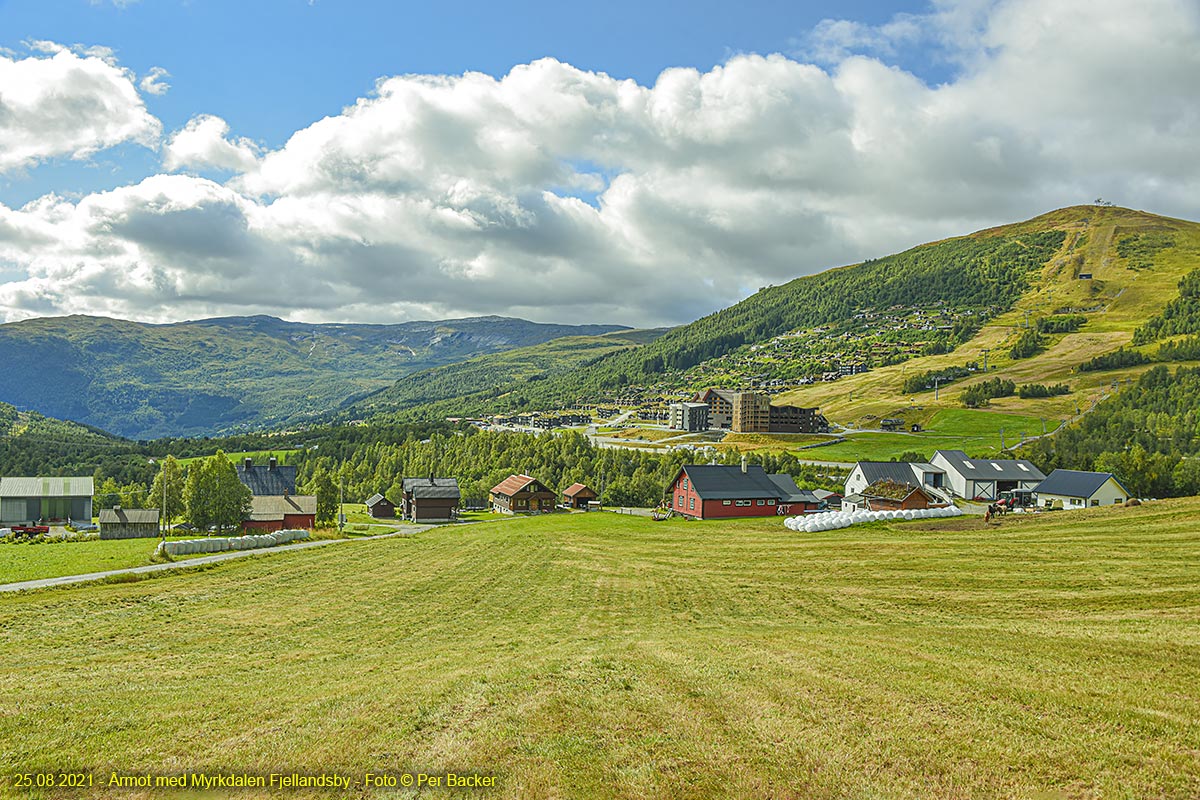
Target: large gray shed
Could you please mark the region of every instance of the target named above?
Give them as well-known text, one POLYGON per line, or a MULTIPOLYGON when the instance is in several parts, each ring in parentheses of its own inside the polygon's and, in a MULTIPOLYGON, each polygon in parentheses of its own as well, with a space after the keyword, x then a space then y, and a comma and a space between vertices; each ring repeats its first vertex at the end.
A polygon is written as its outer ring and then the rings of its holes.
POLYGON ((0 477, 0 524, 8 525, 33 522, 39 520, 46 522, 74 520, 90 523, 92 518, 92 497, 94 493, 93 477, 0 477))

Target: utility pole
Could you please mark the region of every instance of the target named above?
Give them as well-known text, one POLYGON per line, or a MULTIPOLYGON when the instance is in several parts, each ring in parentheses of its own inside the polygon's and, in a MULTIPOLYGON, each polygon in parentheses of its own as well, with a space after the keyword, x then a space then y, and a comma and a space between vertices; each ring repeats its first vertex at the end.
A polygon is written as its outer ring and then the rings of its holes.
POLYGON ((339 470, 339 497, 338 520, 338 529, 340 535, 344 530, 345 521, 344 506, 344 476, 339 470))
POLYGON ((166 515, 167 497, 167 476, 164 468, 162 469, 163 497, 163 506, 161 516, 162 540, 165 541, 167 531, 168 519, 166 515))
POLYGON ((983 365, 982 370, 986 373, 988 368, 987 361, 988 355, 991 348, 983 348, 981 351, 983 355, 983 365))
POLYGON ((1031 311, 1027 309, 1024 311, 1025 319, 1025 328, 1028 329, 1030 328, 1030 323, 1029 319, 1031 311))
POLYGON ((934 379, 935 381, 935 387, 934 385, 935 393, 935 402, 939 399, 940 390, 939 389, 939 384, 940 378, 936 375, 934 379))

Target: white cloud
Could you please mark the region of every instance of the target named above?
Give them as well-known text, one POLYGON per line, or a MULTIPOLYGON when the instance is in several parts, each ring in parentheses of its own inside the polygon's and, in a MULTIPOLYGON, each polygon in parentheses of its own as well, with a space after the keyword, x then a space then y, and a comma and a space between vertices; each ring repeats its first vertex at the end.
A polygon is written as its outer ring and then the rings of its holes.
POLYGON ((132 74, 114 63, 107 49, 93 50, 80 54, 51 42, 33 42, 28 46, 51 56, 19 58, 0 56, 0 173, 23 169, 56 157, 83 159, 104 148, 131 141, 150 147, 156 146, 161 130, 159 121, 148 113, 134 83, 132 74))
POLYGON ((213 314, 266 312, 309 320, 422 318, 506 312, 546 321, 684 322, 742 297, 762 285, 1097 197, 1184 217, 1200 218, 1200 84, 1197 10, 1186 0, 1148 0, 1133 13, 1121 0, 1008 0, 996 3, 942 3, 924 15, 899 17, 880 27, 826 25, 827 38, 841 42, 827 69, 782 56, 739 55, 713 70, 670 69, 649 87, 548 59, 516 67, 506 76, 399 76, 380 81, 372 95, 297 132, 280 148, 264 153, 217 117, 198 116, 170 137, 163 156, 168 169, 216 167, 238 173, 225 185, 186 175, 161 176, 74 202, 51 196, 18 210, 0 208, 0 261, 25 266, 29 279, 0 287, 0 306, 11 316, 77 311, 159 320, 213 314), (935 43, 958 63, 958 76, 938 87, 858 50, 902 52, 912 42, 935 43))
POLYGON ((139 88, 145 93, 158 96, 164 95, 170 88, 170 84, 165 82, 165 78, 170 77, 170 73, 165 69, 158 66, 151 68, 150 72, 141 78, 139 82, 139 88))
POLYGON ((259 148, 251 141, 243 137, 233 141, 228 138, 229 126, 223 119, 210 115, 200 115, 190 120, 184 128, 172 134, 164 149, 164 164, 168 170, 211 167, 238 172, 249 170, 257 165, 259 148))

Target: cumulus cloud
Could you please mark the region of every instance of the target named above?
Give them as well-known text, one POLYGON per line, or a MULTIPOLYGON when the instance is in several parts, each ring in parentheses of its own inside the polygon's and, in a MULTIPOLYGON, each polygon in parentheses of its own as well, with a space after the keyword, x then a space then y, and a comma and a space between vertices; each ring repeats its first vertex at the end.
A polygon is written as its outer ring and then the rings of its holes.
POLYGON ((661 324, 687 321, 744 297, 762 285, 1101 196, 1185 218, 1200 216, 1200 95, 1197 9, 1185 0, 1147 0, 1133 16, 1121 0, 1006 0, 934 5, 929 14, 904 16, 876 28, 828 23, 816 32, 837 45, 821 66, 785 56, 740 55, 711 70, 668 69, 650 87, 547 59, 515 67, 504 77, 409 75, 382 79, 371 95, 297 132, 280 148, 264 153, 217 117, 198 116, 170 137, 163 156, 168 169, 220 168, 236 174, 225 184, 190 175, 153 176, 138 184, 72 201, 50 196, 20 209, 0 209, 0 261, 24 265, 29 278, 0 287, 0 305, 12 318, 56 309, 155 319, 263 312, 310 320, 426 318, 500 312, 544 320, 661 324), (938 43, 959 66, 954 79, 932 87, 884 57, 914 41, 938 43))
POLYGON ((257 165, 259 147, 247 138, 228 139, 229 126, 222 118, 210 115, 201 115, 190 120, 184 128, 172 134, 164 150, 164 164, 168 170, 211 167, 238 172, 249 170, 257 165))
POLYGON ((21 58, 0 55, 0 173, 17 171, 56 157, 84 159, 98 151, 125 142, 135 142, 150 147, 155 147, 162 130, 159 121, 148 113, 134 83, 134 75, 113 62, 111 50, 94 48, 78 53, 53 42, 29 42, 30 48, 50 56, 21 58))
POLYGON ((166 69, 158 66, 151 68, 150 72, 141 78, 139 82, 139 88, 145 93, 158 96, 164 95, 170 88, 170 84, 163 80, 171 75, 166 69))

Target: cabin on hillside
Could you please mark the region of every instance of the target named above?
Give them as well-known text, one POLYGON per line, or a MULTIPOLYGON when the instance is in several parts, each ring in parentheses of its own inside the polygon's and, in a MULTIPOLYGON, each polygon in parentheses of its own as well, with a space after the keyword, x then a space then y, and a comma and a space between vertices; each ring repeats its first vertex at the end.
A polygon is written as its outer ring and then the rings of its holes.
POLYGON ((369 497, 365 502, 368 515, 374 518, 395 518, 395 505, 380 493, 376 493, 369 497))
POLYGON ((107 539, 155 538, 160 535, 159 521, 160 517, 159 509, 124 509, 118 505, 111 508, 102 509, 99 514, 99 538, 107 539))
POLYGON ((254 496, 277 496, 294 495, 296 491, 296 467, 279 465, 276 457, 271 456, 267 465, 254 465, 252 457, 246 457, 237 468, 239 480, 250 489, 254 496))
POLYGON ((708 465, 683 465, 667 490, 667 506, 677 513, 697 519, 792 515, 817 510, 821 502, 812 492, 798 488, 789 475, 769 475, 758 465, 748 466, 744 463, 740 466, 708 465))
POLYGON ((581 483, 574 483, 563 492, 562 504, 568 508, 580 510, 588 510, 589 502, 598 500, 598 494, 593 490, 587 486, 581 483))
POLYGON ((317 501, 315 496, 286 495, 256 495, 251 498, 251 513, 249 518, 243 522, 243 528, 248 531, 272 532, 287 529, 315 529, 315 519, 317 507, 317 501))
POLYGON ((1047 508, 1077 509, 1096 506, 1123 504, 1132 497, 1128 491, 1112 473, 1056 469, 1033 490, 1036 505, 1047 508))
POLYGON ((454 521, 461 502, 461 494, 457 479, 453 478, 439 478, 432 475, 426 478, 406 478, 403 482, 403 494, 402 513, 404 518, 416 523, 442 523, 454 521))
POLYGON ((535 478, 523 474, 511 476, 492 488, 489 495, 489 502, 494 512, 508 514, 553 511, 558 495, 535 478))
POLYGON ((46 523, 73 520, 91 524, 93 509, 94 481, 92 477, 0 477, 0 525, 32 523, 40 520, 46 523))

